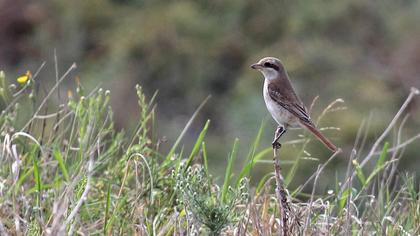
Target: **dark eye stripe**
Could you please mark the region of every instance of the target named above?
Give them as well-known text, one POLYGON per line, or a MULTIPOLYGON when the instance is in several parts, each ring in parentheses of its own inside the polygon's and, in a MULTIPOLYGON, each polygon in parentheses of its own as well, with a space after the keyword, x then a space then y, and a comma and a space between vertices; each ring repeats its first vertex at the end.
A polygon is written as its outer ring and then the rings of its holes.
POLYGON ((277 65, 267 62, 263 64, 265 65, 263 66, 271 68, 277 71, 279 71, 279 67, 277 65))

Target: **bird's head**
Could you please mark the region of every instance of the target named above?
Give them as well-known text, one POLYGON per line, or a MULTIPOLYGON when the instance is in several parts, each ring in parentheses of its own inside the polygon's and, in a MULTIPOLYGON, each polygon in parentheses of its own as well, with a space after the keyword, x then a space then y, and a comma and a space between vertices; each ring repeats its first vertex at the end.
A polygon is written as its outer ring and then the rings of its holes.
POLYGON ((264 75, 265 79, 272 80, 278 78, 279 74, 283 74, 284 72, 284 68, 280 60, 276 58, 272 57, 266 57, 261 59, 258 63, 252 64, 251 67, 253 69, 258 70, 264 75))

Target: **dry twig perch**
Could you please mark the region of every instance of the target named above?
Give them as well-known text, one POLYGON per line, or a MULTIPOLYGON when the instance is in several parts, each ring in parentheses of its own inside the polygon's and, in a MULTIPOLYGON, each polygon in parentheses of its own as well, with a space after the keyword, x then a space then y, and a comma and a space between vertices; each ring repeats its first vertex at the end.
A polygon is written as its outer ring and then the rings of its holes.
POLYGON ((281 216, 281 224, 280 224, 283 236, 287 236, 288 234, 288 212, 290 208, 288 204, 287 193, 284 187, 284 183, 283 178, 281 175, 281 170, 280 163, 278 157, 278 150, 280 149, 281 145, 273 145, 273 162, 275 170, 276 188, 276 196, 278 201, 280 214, 281 216))

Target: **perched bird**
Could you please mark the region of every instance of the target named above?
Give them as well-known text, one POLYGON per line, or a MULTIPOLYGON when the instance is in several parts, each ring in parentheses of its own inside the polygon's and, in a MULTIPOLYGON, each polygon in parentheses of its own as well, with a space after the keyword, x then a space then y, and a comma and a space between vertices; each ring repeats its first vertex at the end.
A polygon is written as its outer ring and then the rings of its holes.
POLYGON ((296 94, 292 86, 287 73, 284 67, 279 59, 272 57, 268 57, 261 59, 258 63, 252 64, 250 68, 260 71, 263 75, 265 79, 263 87, 263 96, 268 110, 278 125, 273 142, 272 141, 273 148, 280 148, 279 138, 285 133, 288 128, 295 128, 300 126, 307 129, 312 133, 327 147, 333 152, 337 152, 337 147, 320 132, 312 121, 305 107, 300 99, 296 94))

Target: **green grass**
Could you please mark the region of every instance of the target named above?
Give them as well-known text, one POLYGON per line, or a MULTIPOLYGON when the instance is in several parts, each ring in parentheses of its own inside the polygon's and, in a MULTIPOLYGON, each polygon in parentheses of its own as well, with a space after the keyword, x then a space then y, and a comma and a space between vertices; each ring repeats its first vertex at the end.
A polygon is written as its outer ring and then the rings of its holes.
MULTIPOLYGON (((68 97, 65 105, 54 108, 52 104, 58 83, 44 96, 37 94, 35 88, 36 74, 26 86, 7 85, 4 73, 0 73, 1 106, 5 109, 0 116, 0 235, 56 235, 60 234, 111 235, 185 235, 195 233, 202 235, 271 235, 280 233, 278 207, 275 197, 273 173, 268 173, 260 180, 253 180, 256 186, 249 186, 253 167, 266 159, 272 160, 269 144, 261 144, 261 138, 265 129, 263 121, 242 165, 238 163, 239 139, 234 140, 232 150, 226 159, 226 168, 222 186, 218 186, 208 167, 208 156, 205 140, 206 133, 211 128, 209 120, 205 123, 191 151, 179 147, 188 129, 207 99, 195 111, 168 153, 159 152, 160 143, 154 132, 156 126, 153 101, 156 93, 150 101, 146 99, 140 86, 136 87, 140 112, 136 128, 131 133, 115 130, 112 111, 109 103, 111 92, 99 89, 86 93, 80 83, 73 95, 68 97)), ((315 189, 319 178, 334 156, 321 165, 308 181, 294 189, 289 189, 288 228, 290 235, 306 234, 357 235, 418 235, 420 228, 420 207, 419 186, 412 174, 398 171, 397 166, 403 154, 403 147, 394 148, 403 141, 398 139, 395 144, 390 138, 381 142, 382 149, 372 151, 370 157, 355 149, 349 157, 342 153, 338 155, 348 161, 347 178, 337 179, 335 190, 316 193, 315 189), (371 167, 359 164, 365 158, 370 158, 371 167), (312 183, 313 190, 306 192, 302 189, 312 183)), ((301 152, 287 174, 286 182, 290 183, 295 177, 309 138, 305 137, 301 152)), ((361 128, 357 140, 363 140, 363 128, 361 128)), ((326 114, 335 107, 333 103, 322 114, 326 114)), ((66 73, 59 82, 65 79, 66 73)))

